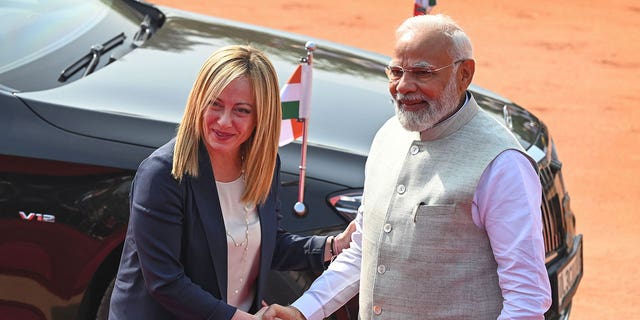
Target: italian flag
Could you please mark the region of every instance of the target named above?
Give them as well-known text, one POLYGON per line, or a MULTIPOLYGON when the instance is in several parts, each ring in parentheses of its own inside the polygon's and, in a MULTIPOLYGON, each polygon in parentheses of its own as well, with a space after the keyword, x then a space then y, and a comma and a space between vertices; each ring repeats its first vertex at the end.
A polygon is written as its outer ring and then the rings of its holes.
POLYGON ((282 89, 280 93, 282 106, 282 120, 279 146, 283 146, 301 137, 303 133, 303 122, 297 119, 308 119, 310 106, 312 70, 312 67, 308 64, 302 62, 296 69, 282 89))

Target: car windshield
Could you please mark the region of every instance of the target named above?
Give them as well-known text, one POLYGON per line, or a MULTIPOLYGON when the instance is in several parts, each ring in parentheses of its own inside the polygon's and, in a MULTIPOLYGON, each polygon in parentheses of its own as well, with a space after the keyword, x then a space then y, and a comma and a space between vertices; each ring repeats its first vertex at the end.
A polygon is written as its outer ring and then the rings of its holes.
MULTIPOLYGON (((131 37, 138 29, 143 17, 118 0, 3 0, 0 4, 0 37, 3 47, 0 51, 0 84, 19 91, 43 90, 65 84, 58 80, 62 70, 90 52, 92 46, 99 45, 123 32, 131 37)), ((64 82, 68 83, 83 77, 80 71, 79 75, 64 82)), ((102 68, 110 58, 106 57, 102 62, 102 68)))
POLYGON ((66 45, 93 28, 97 22, 102 20, 108 12, 109 8, 105 3, 92 1, 78 0, 58 0, 30 1, 4 1, 0 6, 0 36, 7 45, 0 53, 0 74, 16 68, 47 55, 66 45))

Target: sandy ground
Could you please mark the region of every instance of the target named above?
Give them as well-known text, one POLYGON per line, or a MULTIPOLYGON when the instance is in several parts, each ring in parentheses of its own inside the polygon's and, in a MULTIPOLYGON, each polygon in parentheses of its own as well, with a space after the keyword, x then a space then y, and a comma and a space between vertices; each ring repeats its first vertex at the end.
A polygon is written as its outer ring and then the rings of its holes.
MULTIPOLYGON (((640 280, 638 276, 640 257, 640 222, 632 201, 640 197, 640 112, 634 103, 640 100, 640 5, 636 0, 585 1, 577 0, 502 1, 498 0, 471 1, 455 0, 440 0, 432 13, 445 13, 457 20, 467 32, 474 43, 477 64, 474 83, 498 92, 532 111, 546 122, 557 145, 577 222, 578 232, 584 234, 584 277, 574 302, 572 319, 640 319, 640 280)), ((412 14, 413 0, 354 0, 297 1, 289 0, 245 1, 231 0, 151 0, 155 3, 313 36, 385 54, 390 54, 395 26, 412 14)))

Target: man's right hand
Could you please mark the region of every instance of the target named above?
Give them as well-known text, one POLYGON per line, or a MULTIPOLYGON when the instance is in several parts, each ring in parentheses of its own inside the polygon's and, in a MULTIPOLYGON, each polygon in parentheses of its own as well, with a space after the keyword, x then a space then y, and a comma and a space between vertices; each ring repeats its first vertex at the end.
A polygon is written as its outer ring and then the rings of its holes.
POLYGON ((262 314, 261 319, 264 320, 307 320, 304 316, 297 308, 290 306, 283 306, 276 304, 271 304, 262 314))

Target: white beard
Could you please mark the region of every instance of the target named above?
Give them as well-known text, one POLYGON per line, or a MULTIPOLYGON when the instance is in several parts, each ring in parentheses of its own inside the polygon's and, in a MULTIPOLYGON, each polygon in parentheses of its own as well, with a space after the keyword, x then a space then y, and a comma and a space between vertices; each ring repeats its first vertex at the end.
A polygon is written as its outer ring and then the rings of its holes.
POLYGON ((409 131, 420 132, 431 128, 440 122, 457 107, 460 98, 457 94, 458 88, 455 78, 456 70, 454 70, 447 84, 439 98, 434 100, 419 96, 420 98, 428 103, 428 107, 415 111, 406 111, 399 102, 410 96, 397 93, 394 100, 396 115, 399 121, 404 128, 409 131))

